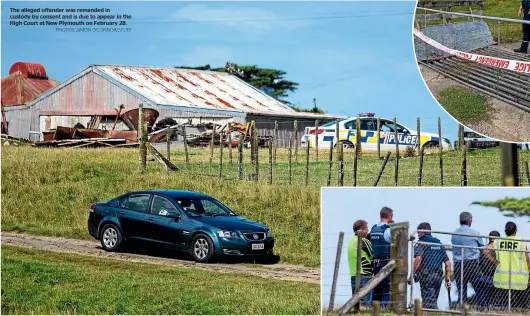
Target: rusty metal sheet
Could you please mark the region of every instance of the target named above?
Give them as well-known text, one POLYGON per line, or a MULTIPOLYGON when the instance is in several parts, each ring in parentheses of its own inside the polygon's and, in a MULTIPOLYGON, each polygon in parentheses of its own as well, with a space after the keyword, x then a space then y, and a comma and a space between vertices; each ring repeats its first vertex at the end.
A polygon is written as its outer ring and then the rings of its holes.
POLYGON ((28 63, 16 62, 11 68, 8 76, 4 77, 1 82, 2 86, 2 97, 3 105, 6 106, 20 105, 31 101, 44 92, 60 84, 56 81, 47 77, 45 69, 42 65, 34 63, 28 63))
MULTIPOLYGON (((139 110, 137 107, 136 109, 132 109, 125 112, 121 114, 121 118, 126 125, 132 130, 136 131, 138 126, 139 118, 139 110)), ((144 120, 148 126, 153 126, 159 116, 159 112, 157 110, 149 108, 143 108, 144 116, 144 120)))
POLYGON ((123 66, 96 66, 99 71, 124 85, 130 89, 160 105, 186 106, 193 107, 263 113, 292 114, 296 113, 293 109, 253 87, 236 77, 227 73, 170 68, 158 68, 123 66))
POLYGON ((106 136, 110 139, 125 139, 129 141, 133 141, 136 142, 138 137, 138 135, 137 131, 125 131, 113 130, 109 130, 106 136))

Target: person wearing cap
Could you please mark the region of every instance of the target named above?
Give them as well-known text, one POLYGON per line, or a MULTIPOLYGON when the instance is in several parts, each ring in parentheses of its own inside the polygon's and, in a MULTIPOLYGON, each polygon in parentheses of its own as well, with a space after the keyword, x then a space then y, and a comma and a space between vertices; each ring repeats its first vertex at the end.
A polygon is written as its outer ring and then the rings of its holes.
POLYGON ((496 288, 504 290, 503 299, 508 298, 508 291, 511 291, 512 298, 511 303, 511 308, 520 308, 524 309, 528 303, 526 297, 529 281, 530 260, 528 252, 528 247, 527 243, 516 237, 517 227, 514 222, 507 222, 505 226, 505 232, 507 237, 502 239, 497 239, 493 244, 488 246, 488 248, 496 248, 495 257, 488 253, 488 258, 497 266, 493 278, 493 283, 496 288))
MULTIPOLYGON (((375 275, 390 261, 390 249, 391 241, 390 226, 389 224, 393 222, 393 210, 388 207, 383 207, 380 212, 380 222, 372 227, 369 235, 369 239, 372 245, 373 251, 373 274, 375 275)), ((374 289, 373 294, 373 301, 380 301, 382 309, 386 307, 390 299, 390 275, 381 281, 374 289)))
MULTIPOLYGON (((352 295, 356 293, 357 260, 360 260, 357 256, 359 242, 357 233, 360 233, 362 239, 361 242, 361 269, 360 274, 361 278, 360 285, 362 287, 371 279, 373 274, 372 263, 372 246, 369 240, 366 238, 368 234, 368 223, 363 220, 357 220, 352 227, 355 234, 348 244, 348 259, 351 279, 352 295)), ((372 290, 368 294, 361 299, 360 305, 366 307, 371 306, 372 302, 372 290)))
POLYGON ((500 290, 494 287, 493 283, 493 279, 496 268, 495 263, 489 258, 495 258, 495 252, 494 247, 495 237, 501 237, 500 233, 497 231, 492 231, 488 234, 490 235, 489 242, 486 249, 484 249, 483 253, 480 258, 480 267, 482 274, 481 281, 484 287, 485 296, 488 303, 489 307, 495 307, 499 306, 499 302, 501 295, 500 290))
POLYGON ((468 212, 462 212, 459 217, 461 227, 456 230, 452 236, 451 240, 453 248, 454 274, 459 296, 459 301, 468 302, 467 291, 467 284, 471 283, 476 293, 478 311, 485 310, 487 304, 483 286, 481 280, 480 262, 479 261, 481 250, 485 245, 481 238, 479 233, 471 228, 472 222, 472 215, 468 212))
MULTIPOLYGON (((527 53, 528 51, 528 46, 530 39, 530 24, 526 24, 522 23, 522 40, 520 48, 518 48, 514 49, 514 52, 521 53, 527 53)), ((519 17, 523 16, 523 20, 526 21, 530 21, 530 0, 522 0, 518 11, 518 15, 519 17)))
MULTIPOLYGON (((451 262, 447 254, 445 249, 440 240, 432 236, 430 232, 418 232, 419 242, 414 245, 414 251, 413 274, 415 282, 419 281, 423 307, 429 309, 438 309, 437 303, 442 283, 444 279, 443 267, 445 267, 445 288, 451 288, 451 262)), ((419 225, 417 229, 431 231, 431 224, 424 222, 419 225)), ((408 279, 409 284, 411 283, 412 275, 408 279)))

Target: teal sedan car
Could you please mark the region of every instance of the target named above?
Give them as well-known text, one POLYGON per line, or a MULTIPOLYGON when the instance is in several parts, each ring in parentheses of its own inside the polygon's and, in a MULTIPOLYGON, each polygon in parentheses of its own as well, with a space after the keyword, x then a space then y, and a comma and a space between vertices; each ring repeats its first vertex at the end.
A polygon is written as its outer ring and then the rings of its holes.
POLYGON ((109 251, 116 251, 120 249, 124 242, 137 240, 150 242, 170 246, 178 251, 189 253, 197 262, 205 262, 210 260, 215 256, 236 256, 273 255, 274 237, 268 227, 241 217, 217 200, 207 195, 195 192, 175 190, 149 190, 126 193, 107 202, 98 202, 91 205, 88 220, 88 230, 91 236, 99 240, 104 250, 109 251))

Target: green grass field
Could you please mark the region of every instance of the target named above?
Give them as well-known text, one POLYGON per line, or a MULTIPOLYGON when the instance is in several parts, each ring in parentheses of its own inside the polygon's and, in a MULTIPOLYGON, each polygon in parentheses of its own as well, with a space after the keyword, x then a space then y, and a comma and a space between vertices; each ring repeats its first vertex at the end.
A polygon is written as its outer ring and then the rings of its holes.
MULTIPOLYGON (((507 18, 519 20, 523 18, 517 15, 521 1, 491 0, 484 0, 483 9, 483 15, 485 16, 507 18)), ((521 41, 522 37, 522 27, 520 23, 489 20, 484 20, 489 26, 494 41, 498 41, 499 27, 500 25, 500 39, 501 43, 509 43, 521 41)), ((470 8, 474 10, 479 10, 480 6, 472 6, 470 7, 455 7, 451 8, 452 12, 470 13, 470 8)), ((454 18, 451 22, 462 22, 469 21, 469 18, 454 18)), ((438 24, 442 21, 430 21, 428 25, 438 24)), ((424 12, 418 9, 417 14, 423 14, 424 12)), ((436 8, 436 9, 445 11, 448 9, 442 8, 436 8)), ((421 0, 417 6, 421 7, 421 0)), ((420 23, 422 28, 424 23, 420 23)))
POLYGON ((470 90, 466 88, 459 87, 453 86, 455 87, 450 87, 440 90, 438 100, 441 105, 456 119, 464 124, 475 123, 489 120, 491 116, 493 109, 488 103, 486 97, 479 93, 470 90))
MULTIPOLYGON (((87 231, 86 224, 90 203, 97 201, 106 201, 118 195, 132 190, 161 188, 193 190, 209 194, 220 200, 243 216, 270 226, 277 240, 276 251, 283 262, 316 266, 320 265, 320 185, 326 185, 328 174, 327 151, 320 152, 320 162, 314 162, 314 150, 311 151, 310 176, 309 186, 304 185, 304 165, 300 156, 300 163, 294 169, 295 184, 289 186, 285 160, 286 152, 279 149, 274 171, 273 185, 267 184, 267 165, 261 165, 259 182, 235 180, 237 176, 237 166, 226 167, 223 181, 218 180, 218 166, 208 164, 208 150, 196 150, 191 157, 192 166, 189 170, 185 168, 182 152, 176 150, 172 154, 172 159, 183 171, 167 173, 159 163, 150 161, 146 172, 139 173, 137 150, 129 149, 45 149, 25 147, 4 147, 2 151, 2 230, 7 231, 17 231, 44 235, 86 239, 92 238, 87 231)), ((468 153, 468 177, 470 186, 495 186, 501 184, 501 162, 499 148, 468 153)), ((359 161, 358 185, 371 186, 375 180, 382 162, 372 154, 364 154, 359 161)), ((460 186, 460 151, 444 152, 444 185, 449 186, 460 186)), ((399 185, 417 185, 419 158, 404 158, 399 161, 399 185)), ((425 156, 423 176, 423 185, 438 186, 440 182, 439 157, 435 154, 425 156)), ((352 185, 353 151, 345 151, 345 185, 352 185)), ((394 186, 394 161, 390 160, 379 185, 394 186)), ((331 184, 337 185, 337 167, 334 163, 331 184)), ((530 151, 523 151, 520 160, 530 160, 530 151)), ((245 175, 254 167, 246 163, 244 167, 245 175)), ((266 162, 267 154, 263 151, 259 161, 266 162)), ((248 161, 249 152, 245 152, 245 161, 248 161)), ((228 164, 228 156, 225 151, 226 164, 228 164)), ((219 159, 216 151, 214 159, 219 159)))
POLYGON ((93 258, 70 254, 60 254, 2 245, 2 287, 1 310, 2 314, 169 314, 210 314, 214 315, 235 314, 318 314, 320 307, 319 297, 321 288, 317 285, 299 282, 281 281, 251 276, 227 274, 184 268, 177 268, 93 258))

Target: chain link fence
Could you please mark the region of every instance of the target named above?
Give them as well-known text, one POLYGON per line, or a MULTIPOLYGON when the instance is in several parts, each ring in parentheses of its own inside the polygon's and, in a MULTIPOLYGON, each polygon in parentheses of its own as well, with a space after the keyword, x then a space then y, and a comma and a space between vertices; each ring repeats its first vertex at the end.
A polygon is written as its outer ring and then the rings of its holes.
MULTIPOLYGON (((472 313, 482 313, 492 315, 530 314, 529 259, 528 240, 508 237, 482 236, 441 232, 434 232, 417 240, 411 240, 410 245, 412 250, 410 254, 410 271, 414 271, 410 279, 409 298, 409 306, 412 310, 415 299, 420 298, 424 310, 434 312, 463 313, 465 307, 472 313), (442 244, 435 236, 450 235, 454 244, 442 244), (465 246, 459 242, 465 239, 472 243, 476 241, 477 246, 465 246)), ((422 234, 429 231, 418 231, 422 234)))

